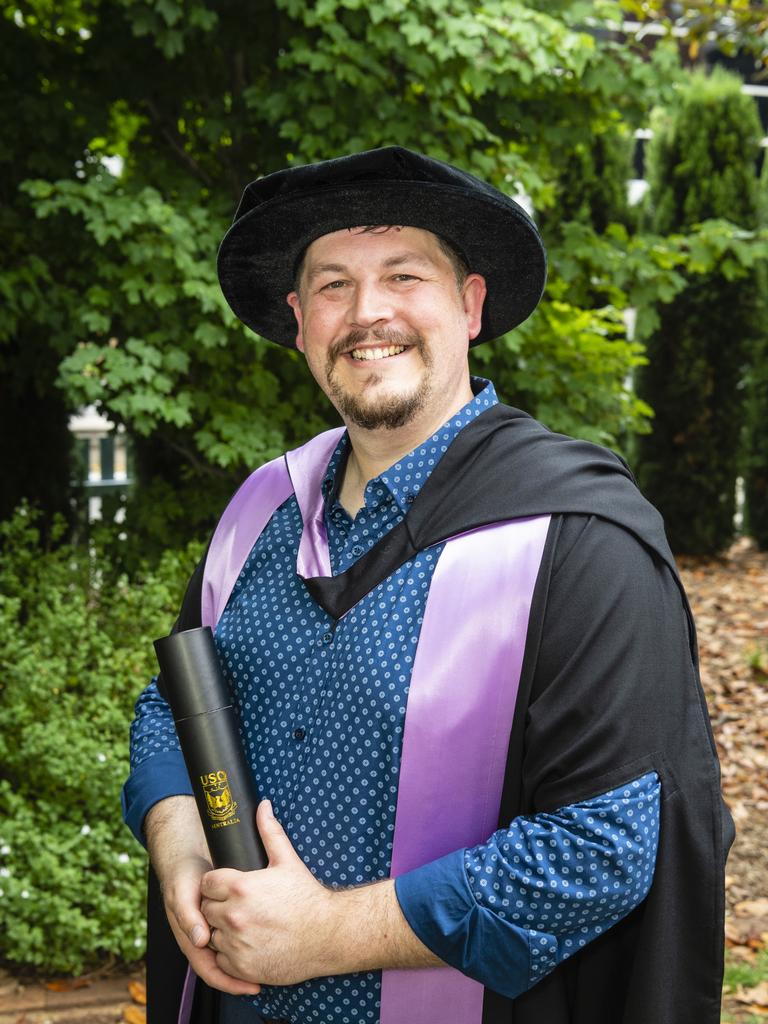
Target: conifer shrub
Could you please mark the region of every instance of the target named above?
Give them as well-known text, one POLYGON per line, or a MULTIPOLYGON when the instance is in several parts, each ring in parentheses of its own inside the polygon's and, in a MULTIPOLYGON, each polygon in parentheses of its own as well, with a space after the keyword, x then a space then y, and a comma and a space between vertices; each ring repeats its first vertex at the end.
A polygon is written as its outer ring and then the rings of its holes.
MULTIPOLYGON (((747 405, 747 421, 745 431, 744 458, 745 492, 745 531, 755 539, 761 549, 768 550, 768 321, 768 269, 763 265, 758 270, 762 303, 763 332, 755 344, 746 383, 747 405)), ((768 227, 768 161, 764 154, 761 180, 760 217, 763 228, 768 227)))
MULTIPOLYGON (((659 325, 647 342, 648 365, 638 375, 638 394, 656 411, 652 433, 638 439, 638 478, 645 493, 663 514, 674 551, 703 554, 721 551, 732 539, 736 484, 744 410, 743 382, 746 364, 761 333, 759 280, 757 271, 725 258, 712 273, 690 276, 688 285, 670 304, 658 306, 659 325)), ((652 229, 660 233, 682 232, 709 218, 721 218, 748 230, 758 226, 758 187, 756 165, 761 129, 754 100, 740 92, 740 80, 717 68, 710 76, 697 72, 679 93, 675 107, 656 113, 653 138, 648 148, 648 218, 652 229)))
POLYGON ((745 532, 754 538, 761 550, 768 550, 768 335, 758 341, 747 380, 747 425, 745 433, 745 532))
POLYGON ((141 572, 133 582, 112 575, 108 556, 65 544, 44 551, 36 516, 24 507, 11 520, 0 524, 0 760, 4 771, 0 786, 0 959, 47 973, 77 973, 110 957, 130 963, 143 956, 146 857, 121 820, 120 790, 128 772, 128 732, 134 701, 155 670, 152 640, 169 630, 199 547, 167 554, 155 570, 141 572))
POLYGON ((589 224, 601 235, 610 223, 632 224, 632 213, 628 199, 628 181, 632 176, 632 159, 634 148, 634 138, 628 126, 620 122, 610 122, 596 127, 594 131, 565 152, 558 165, 554 183, 554 199, 551 207, 540 215, 541 228, 546 241, 551 244, 561 241, 561 225, 574 221, 589 224))

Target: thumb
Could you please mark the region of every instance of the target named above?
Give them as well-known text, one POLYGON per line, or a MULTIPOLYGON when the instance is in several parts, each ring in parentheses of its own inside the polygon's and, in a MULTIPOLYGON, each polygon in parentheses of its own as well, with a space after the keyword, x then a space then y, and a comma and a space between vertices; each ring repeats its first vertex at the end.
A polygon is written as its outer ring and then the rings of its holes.
POLYGON ((257 809, 256 818, 257 827, 271 865, 285 862, 290 859, 297 859, 297 855, 294 850, 290 840, 274 815, 271 801, 265 799, 261 801, 257 809))
POLYGON ((211 934, 210 929, 205 919, 201 917, 201 919, 192 924, 191 929, 187 930, 190 940, 194 946, 201 948, 206 946, 211 939, 211 934))
POLYGON ((210 939, 210 931, 208 923, 200 910, 200 891, 199 882, 194 886, 188 884, 177 888, 169 907, 180 927, 195 947, 205 947, 210 939))

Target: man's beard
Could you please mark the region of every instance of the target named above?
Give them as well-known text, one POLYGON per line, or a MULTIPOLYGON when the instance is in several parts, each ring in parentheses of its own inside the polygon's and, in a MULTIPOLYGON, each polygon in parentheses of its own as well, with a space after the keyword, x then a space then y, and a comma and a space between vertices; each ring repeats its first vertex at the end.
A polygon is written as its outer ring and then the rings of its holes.
MULTIPOLYGON (((407 346, 418 350, 427 371, 431 370, 432 360, 422 336, 416 332, 407 333, 389 329, 377 329, 370 331, 357 329, 350 332, 329 350, 326 365, 326 378, 330 395, 343 418, 364 429, 397 429, 411 422, 424 407, 433 391, 428 371, 410 393, 384 396, 377 400, 366 401, 364 395, 353 395, 344 389, 334 371, 337 360, 357 346, 369 340, 381 341, 383 345, 407 346)), ((376 385, 381 379, 374 368, 365 382, 366 386, 376 385)))

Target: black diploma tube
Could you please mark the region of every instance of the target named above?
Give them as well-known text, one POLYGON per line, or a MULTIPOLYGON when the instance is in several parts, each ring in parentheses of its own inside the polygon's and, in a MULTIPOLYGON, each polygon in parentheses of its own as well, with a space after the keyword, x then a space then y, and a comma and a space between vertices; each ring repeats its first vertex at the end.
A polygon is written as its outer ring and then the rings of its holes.
POLYGON ((254 780, 241 743, 236 715, 228 685, 223 675, 210 626, 175 633, 155 641, 154 645, 161 671, 160 690, 170 706, 214 867, 228 867, 246 871, 267 867, 267 857, 255 824, 255 814, 259 799, 254 780))

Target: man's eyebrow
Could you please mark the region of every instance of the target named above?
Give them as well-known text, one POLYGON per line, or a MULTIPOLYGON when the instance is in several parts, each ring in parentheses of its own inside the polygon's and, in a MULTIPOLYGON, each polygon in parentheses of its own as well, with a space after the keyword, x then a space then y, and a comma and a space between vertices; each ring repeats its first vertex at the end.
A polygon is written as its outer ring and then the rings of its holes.
POLYGON ((418 253, 410 252, 406 252, 401 254, 390 257, 385 260, 383 265, 387 268, 393 268, 408 263, 408 264, 415 263, 423 266, 434 267, 434 262, 427 257, 418 253))
MULTIPOLYGON (((384 260, 382 266, 388 270, 406 264, 416 264, 432 268, 436 265, 427 257, 415 252, 406 252, 391 256, 384 260)), ((344 274, 348 272, 348 268, 341 264, 333 263, 320 263, 309 267, 306 277, 310 280, 323 273, 335 273, 344 274)))
POLYGON ((318 275, 326 272, 333 273, 346 273, 346 267, 340 264, 326 263, 322 263, 309 267, 307 274, 307 278, 310 280, 318 275))

